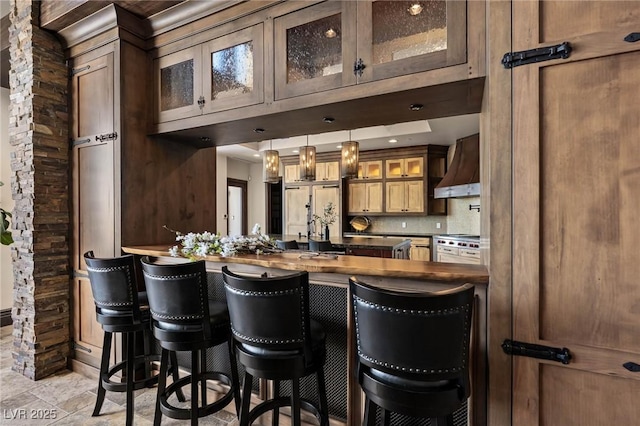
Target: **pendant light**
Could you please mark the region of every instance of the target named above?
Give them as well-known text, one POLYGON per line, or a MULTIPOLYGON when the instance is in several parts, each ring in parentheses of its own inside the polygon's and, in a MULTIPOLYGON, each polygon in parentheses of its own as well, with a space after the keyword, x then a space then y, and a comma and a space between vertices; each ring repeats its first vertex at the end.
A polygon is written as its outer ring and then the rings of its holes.
POLYGON ((272 142, 270 139, 270 149, 265 151, 263 159, 264 173, 264 182, 271 182, 271 183, 279 181, 279 171, 280 167, 279 152, 276 150, 272 150, 272 142))
POLYGON ((341 176, 344 178, 354 178, 358 176, 359 148, 359 142, 351 140, 351 130, 349 130, 349 141, 342 143, 342 147, 341 154, 342 158, 341 163, 341 176))
POLYGON ((307 142, 306 146, 299 148, 299 157, 300 179, 303 180, 311 181, 315 180, 316 170, 316 148, 313 146, 309 146, 309 137, 307 134, 307 142))

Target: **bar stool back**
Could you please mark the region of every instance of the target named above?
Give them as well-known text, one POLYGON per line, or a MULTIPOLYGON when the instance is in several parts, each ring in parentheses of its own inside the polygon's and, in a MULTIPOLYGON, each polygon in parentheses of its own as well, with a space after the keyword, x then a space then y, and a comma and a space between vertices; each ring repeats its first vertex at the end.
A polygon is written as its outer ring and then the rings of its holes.
POLYGON ((206 271, 204 261, 175 264, 156 264, 147 256, 141 259, 152 318, 153 333, 162 348, 160 376, 154 423, 159 425, 162 414, 174 419, 191 419, 191 425, 198 424, 198 419, 223 409, 235 398, 237 412, 240 404, 239 385, 236 362, 231 353, 230 327, 228 311, 224 303, 209 300, 208 295, 206 271), (169 351, 191 351, 191 374, 167 386, 165 378, 169 351), (206 349, 222 344, 228 344, 231 367, 231 378, 226 373, 206 371, 206 349), (191 409, 175 407, 168 402, 169 397, 187 384, 191 384, 191 409), (228 386, 228 392, 211 404, 207 403, 206 380, 216 380, 228 386))
MULTIPOLYGON (((133 255, 111 258, 96 258, 92 250, 84 254, 96 310, 96 317, 104 331, 102 354, 96 403, 92 415, 98 417, 107 391, 126 392, 127 396, 126 419, 127 425, 133 424, 134 390, 155 386, 159 377, 151 375, 150 362, 159 358, 151 354, 149 340, 151 338, 149 310, 147 306, 141 307, 140 303, 147 304, 146 292, 139 292, 136 280, 135 261, 133 255), (113 337, 113 333, 121 333, 126 340, 126 352, 123 356, 123 361, 110 366, 110 356, 113 337), (144 354, 135 356, 136 336, 142 335, 144 342, 144 354), (144 365, 145 370, 144 378, 134 379, 136 365, 144 365), (117 373, 125 373, 126 383, 115 381, 113 377, 117 373)), ((173 354, 172 365, 178 365, 173 354)), ((177 377, 177 368, 172 368, 175 377, 177 377)))
POLYGON ((322 325, 309 317, 309 290, 308 273, 301 272, 286 276, 268 277, 264 274, 260 277, 248 276, 232 273, 225 265, 222 269, 235 349, 239 361, 245 368, 240 426, 247 426, 264 413, 273 410, 273 426, 278 425, 279 407, 291 406, 293 426, 300 426, 300 407, 315 415, 322 426, 328 426, 328 407, 323 368, 326 356, 325 335, 322 325), (253 376, 273 380, 273 399, 261 403, 249 411, 253 376), (319 398, 318 404, 300 397, 300 386, 299 379, 315 373, 317 381, 319 398), (292 397, 280 397, 279 390, 281 380, 292 380, 292 397))
POLYGON ((280 249, 286 250, 287 249, 297 249, 299 248, 298 244, 296 240, 289 240, 285 241, 281 240, 276 240, 276 246, 280 249))
POLYGON ((377 407, 381 407, 383 424, 388 426, 391 412, 414 417, 430 418, 432 425, 453 425, 453 413, 462 406, 470 395, 469 368, 469 349, 474 290, 473 285, 467 284, 454 289, 432 293, 403 293, 376 288, 351 277, 349 281, 352 304, 352 319, 355 326, 358 359, 357 366, 358 380, 366 396, 364 425, 375 425, 377 407))
POLYGON ((332 243, 328 240, 315 240, 309 239, 309 250, 313 252, 317 252, 332 251, 333 249, 332 243))

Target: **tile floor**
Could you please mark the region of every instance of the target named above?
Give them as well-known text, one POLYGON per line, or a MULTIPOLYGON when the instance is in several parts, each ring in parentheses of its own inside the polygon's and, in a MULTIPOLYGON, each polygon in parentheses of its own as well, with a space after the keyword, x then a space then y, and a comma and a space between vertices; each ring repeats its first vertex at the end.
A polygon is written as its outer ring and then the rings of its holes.
MULTIPOLYGON (((13 339, 11 335, 12 326, 0 328, 0 425, 20 426, 25 425, 90 425, 101 426, 125 424, 125 393, 108 392, 99 417, 91 417, 96 397, 97 383, 77 373, 65 371, 38 381, 32 381, 11 370, 12 361, 11 348, 13 339), (47 419, 35 418, 38 414, 43 415, 49 414, 51 418, 47 419)), ((152 425, 155 405, 156 388, 136 390, 134 424, 143 426, 152 425)), ((227 426, 237 426, 237 418, 232 414, 225 411, 200 419, 200 425, 227 426)), ((189 424, 188 420, 177 420, 163 417, 161 425, 174 425, 189 424)))

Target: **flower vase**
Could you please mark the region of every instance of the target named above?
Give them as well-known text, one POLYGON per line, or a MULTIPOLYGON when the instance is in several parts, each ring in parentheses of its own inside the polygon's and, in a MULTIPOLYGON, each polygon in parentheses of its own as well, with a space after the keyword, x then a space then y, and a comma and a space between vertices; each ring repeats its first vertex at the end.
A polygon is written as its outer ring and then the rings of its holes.
POLYGON ((324 239, 328 241, 329 239, 330 241, 329 227, 328 225, 325 225, 324 239))

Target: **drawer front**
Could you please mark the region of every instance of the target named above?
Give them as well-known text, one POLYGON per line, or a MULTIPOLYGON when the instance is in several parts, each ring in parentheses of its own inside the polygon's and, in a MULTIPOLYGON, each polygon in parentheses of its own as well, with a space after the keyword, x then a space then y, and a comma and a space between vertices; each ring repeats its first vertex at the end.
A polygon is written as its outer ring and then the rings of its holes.
POLYGON ((460 256, 473 258, 478 259, 480 259, 480 252, 477 250, 459 249, 460 251, 460 256))
POLYGON ((438 246, 437 248, 437 252, 440 253, 454 255, 459 255, 459 253, 460 249, 458 248, 449 247, 445 246, 438 246))

